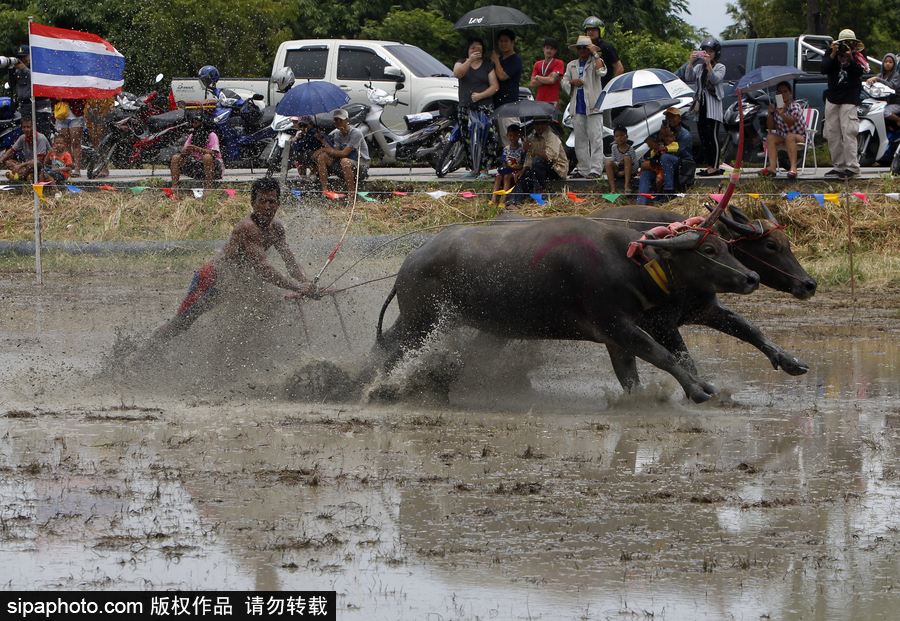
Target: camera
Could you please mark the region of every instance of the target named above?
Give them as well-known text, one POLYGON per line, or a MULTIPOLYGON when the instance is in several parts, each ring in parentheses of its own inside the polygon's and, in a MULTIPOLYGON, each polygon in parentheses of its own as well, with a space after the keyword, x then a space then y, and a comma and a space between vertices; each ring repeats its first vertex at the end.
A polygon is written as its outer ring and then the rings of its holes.
POLYGON ((839 53, 843 54, 850 50, 850 48, 846 43, 842 42, 840 43, 839 44, 839 53))
POLYGON ((19 62, 19 58, 0 56, 0 70, 14 68, 19 62))

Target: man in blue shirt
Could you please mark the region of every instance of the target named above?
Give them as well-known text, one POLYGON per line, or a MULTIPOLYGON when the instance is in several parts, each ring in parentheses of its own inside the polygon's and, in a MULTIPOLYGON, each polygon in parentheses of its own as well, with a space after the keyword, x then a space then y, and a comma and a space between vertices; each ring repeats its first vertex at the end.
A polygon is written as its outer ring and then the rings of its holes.
MULTIPOLYGON (((675 193, 675 184, 678 174, 681 160, 693 161, 692 150, 692 140, 690 132, 683 126, 680 109, 673 107, 669 107, 664 114, 667 124, 672 130, 679 147, 677 154, 662 153, 661 162, 663 173, 663 194, 671 194, 675 193)), ((650 194, 656 178, 656 172, 646 170, 641 172, 638 190, 640 194, 650 194)), ((653 135, 646 140, 649 149, 654 150, 658 148, 657 135, 653 135)), ((636 202, 643 205, 649 204, 649 199, 645 196, 639 196, 636 202)))
MULTIPOLYGON (((497 44, 502 56, 495 51, 490 55, 494 70, 499 82, 499 89, 493 97, 493 103, 495 109, 502 105, 518 101, 523 65, 522 57, 514 51, 516 35, 511 29, 503 29, 498 32, 497 44)), ((508 126, 519 121, 516 117, 501 118, 499 135, 501 143, 501 149, 509 145, 509 141, 506 135, 508 126)))

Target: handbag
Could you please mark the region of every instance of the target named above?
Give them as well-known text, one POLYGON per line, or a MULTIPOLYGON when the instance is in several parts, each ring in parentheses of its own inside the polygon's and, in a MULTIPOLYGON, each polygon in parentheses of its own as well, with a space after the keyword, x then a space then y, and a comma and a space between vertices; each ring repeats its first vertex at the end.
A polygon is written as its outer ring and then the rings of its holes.
POLYGON ((54 117, 58 120, 62 120, 66 119, 69 115, 70 110, 68 104, 64 101, 60 101, 55 104, 54 109, 54 117))

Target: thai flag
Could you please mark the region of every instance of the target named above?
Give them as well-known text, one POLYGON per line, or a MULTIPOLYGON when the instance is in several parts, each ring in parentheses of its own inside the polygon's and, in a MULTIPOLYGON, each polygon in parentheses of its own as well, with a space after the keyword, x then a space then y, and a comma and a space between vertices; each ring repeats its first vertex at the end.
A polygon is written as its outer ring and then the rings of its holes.
POLYGON ((29 42, 31 50, 32 87, 34 96, 66 99, 109 98, 120 92, 123 86, 124 58, 112 45, 98 36, 92 34, 31 23, 29 42))

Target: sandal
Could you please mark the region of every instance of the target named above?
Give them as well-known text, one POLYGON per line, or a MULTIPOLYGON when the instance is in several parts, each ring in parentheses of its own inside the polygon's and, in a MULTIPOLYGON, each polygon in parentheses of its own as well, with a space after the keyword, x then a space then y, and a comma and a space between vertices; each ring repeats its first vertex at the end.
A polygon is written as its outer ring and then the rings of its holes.
POLYGON ((798 171, 795 169, 791 169, 787 174, 788 179, 791 180, 796 180, 798 175, 798 171))
POLYGON ((773 171, 771 171, 768 167, 764 167, 766 168, 761 169, 758 174, 759 177, 775 177, 777 174, 773 171))
POLYGON ((477 178, 479 180, 488 180, 493 179, 491 175, 485 172, 479 174, 477 178))

